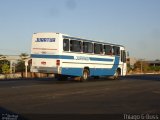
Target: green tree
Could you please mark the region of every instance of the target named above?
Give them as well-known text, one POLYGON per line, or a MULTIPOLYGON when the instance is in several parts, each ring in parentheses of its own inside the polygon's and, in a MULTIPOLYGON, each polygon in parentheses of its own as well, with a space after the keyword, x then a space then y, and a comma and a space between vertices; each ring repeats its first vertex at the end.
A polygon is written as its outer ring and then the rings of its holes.
POLYGON ((0 74, 3 73, 2 68, 3 65, 6 64, 9 66, 9 64, 10 64, 8 60, 5 59, 7 58, 3 55, 0 55, 0 74))
POLYGON ((19 55, 21 59, 22 60, 28 59, 27 58, 29 55, 26 53, 22 53, 19 55))
POLYGON ((16 65, 16 72, 24 72, 25 70, 25 62, 21 60, 18 60, 18 63, 16 65))
POLYGON ((17 61, 19 62, 16 64, 16 72, 24 72, 25 70, 25 61, 24 60, 28 58, 26 57, 30 56, 26 53, 22 53, 19 55, 21 59, 17 61))
POLYGON ((5 74, 6 74, 10 72, 10 68, 9 65, 5 63, 5 64, 2 65, 2 73, 5 74))
POLYGON ((140 72, 142 68, 142 72, 147 72, 149 67, 149 65, 144 61, 137 61, 134 65, 134 71, 140 72))

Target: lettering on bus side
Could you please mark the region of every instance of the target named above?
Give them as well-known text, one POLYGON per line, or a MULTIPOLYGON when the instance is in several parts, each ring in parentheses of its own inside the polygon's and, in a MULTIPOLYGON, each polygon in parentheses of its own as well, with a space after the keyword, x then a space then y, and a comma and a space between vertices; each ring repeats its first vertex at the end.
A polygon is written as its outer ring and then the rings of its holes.
POLYGON ((55 38, 37 38, 35 42, 55 42, 55 38))
POLYGON ((79 56, 74 56, 74 59, 77 60, 82 60, 89 61, 91 59, 89 57, 79 56))

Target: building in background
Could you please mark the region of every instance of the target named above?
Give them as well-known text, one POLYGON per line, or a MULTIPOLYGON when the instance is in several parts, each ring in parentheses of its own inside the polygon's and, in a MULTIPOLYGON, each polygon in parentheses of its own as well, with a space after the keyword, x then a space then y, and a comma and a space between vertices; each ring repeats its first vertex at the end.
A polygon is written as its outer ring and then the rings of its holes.
POLYGON ((147 62, 149 66, 155 66, 153 67, 160 66, 160 60, 156 60, 154 61, 145 61, 147 62))
POLYGON ((132 69, 134 69, 134 65, 138 60, 136 58, 132 57, 128 57, 127 60, 127 64, 129 64, 132 69))

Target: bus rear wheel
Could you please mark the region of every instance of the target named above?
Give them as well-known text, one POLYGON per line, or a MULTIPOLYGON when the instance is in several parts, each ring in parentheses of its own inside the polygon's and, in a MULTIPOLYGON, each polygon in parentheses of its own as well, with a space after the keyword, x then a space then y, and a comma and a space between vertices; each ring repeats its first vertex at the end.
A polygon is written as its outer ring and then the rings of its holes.
POLYGON ((89 76, 89 71, 86 69, 84 69, 83 74, 81 77, 80 81, 84 81, 88 80, 89 76))

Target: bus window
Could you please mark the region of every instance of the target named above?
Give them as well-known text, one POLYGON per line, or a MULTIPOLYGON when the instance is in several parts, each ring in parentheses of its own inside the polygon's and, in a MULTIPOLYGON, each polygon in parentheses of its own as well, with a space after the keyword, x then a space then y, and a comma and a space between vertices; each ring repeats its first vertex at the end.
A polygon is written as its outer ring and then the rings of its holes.
POLYGON ((120 56, 120 47, 114 46, 113 47, 113 54, 119 56, 120 56))
POLYGON ((125 50, 121 50, 121 62, 127 63, 126 62, 126 54, 125 50))
POLYGON ((126 63, 126 54, 125 49, 123 55, 124 63, 126 63))
POLYGON ((126 53, 124 49, 123 52, 123 62, 126 63, 126 53))
POLYGON ((81 47, 82 49, 81 45, 82 47, 81 41, 71 40, 70 41, 70 51, 77 52, 81 52, 81 47))
POLYGON ((112 46, 108 45, 104 45, 104 51, 106 55, 112 55, 112 46))
POLYGON ((96 44, 95 42, 94 47, 94 53, 97 54, 102 54, 103 52, 103 48, 102 50, 103 46, 102 44, 96 44))
POLYGON ((83 52, 86 53, 93 53, 93 44, 89 42, 83 42, 83 52))
POLYGON ((63 50, 65 51, 69 51, 69 39, 63 39, 63 50))

